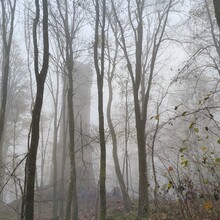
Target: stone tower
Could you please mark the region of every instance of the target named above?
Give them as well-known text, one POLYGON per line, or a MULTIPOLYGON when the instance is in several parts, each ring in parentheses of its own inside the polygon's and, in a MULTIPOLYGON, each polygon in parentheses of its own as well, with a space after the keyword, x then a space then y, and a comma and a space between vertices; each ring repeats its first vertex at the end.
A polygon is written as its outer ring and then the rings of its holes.
MULTIPOLYGON (((75 146, 76 154, 75 152, 76 161, 77 183, 77 190, 79 195, 87 193, 94 191, 95 186, 95 182, 93 169, 92 162, 92 148, 90 144, 89 145, 90 139, 90 109, 92 78, 92 71, 89 64, 75 63, 74 84, 74 89, 73 100, 74 106, 75 128, 75 146)), ((69 179, 70 167, 68 151, 68 134, 66 140, 66 146, 64 146, 62 142, 63 138, 63 133, 61 130, 60 135, 60 141, 57 153, 58 177, 58 190, 63 180, 64 184, 65 192, 67 192, 69 183, 69 179), (65 168, 66 169, 62 170, 62 161, 65 156, 65 168)), ((65 111, 67 115, 67 107, 65 111)), ((68 133, 67 129, 65 133, 68 133)), ((62 131, 62 124, 61 129, 62 131)))

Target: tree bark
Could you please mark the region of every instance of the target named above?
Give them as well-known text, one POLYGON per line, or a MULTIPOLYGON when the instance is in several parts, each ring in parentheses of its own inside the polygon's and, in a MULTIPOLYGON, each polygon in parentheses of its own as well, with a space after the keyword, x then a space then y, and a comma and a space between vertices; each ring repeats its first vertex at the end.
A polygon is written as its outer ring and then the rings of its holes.
POLYGON ((53 148, 53 204, 52 213, 54 220, 57 216, 58 206, 57 195, 58 191, 57 193, 57 137, 58 133, 57 124, 57 105, 55 108, 54 127, 54 131, 53 148))
MULTIPOLYGON (((124 204, 124 207, 127 213, 131 210, 131 201, 129 196, 128 191, 126 188, 125 182, 122 174, 118 157, 118 147, 117 138, 115 130, 112 119, 111 113, 113 98, 113 88, 112 84, 115 73, 116 60, 118 53, 118 46, 117 41, 114 42, 116 43, 114 55, 111 61, 111 54, 110 49, 108 45, 107 46, 108 66, 107 76, 108 88, 109 95, 108 99, 107 110, 107 120, 110 131, 112 141, 113 149, 113 157, 115 168, 116 175, 118 180, 121 191, 124 204)), ((126 170, 127 168, 127 159, 126 161, 126 170)), ((107 38, 107 43, 108 41, 108 36, 107 38)), ((126 109, 127 111, 127 107, 126 105, 126 109)))
POLYGON ((58 208, 58 195, 57 197, 58 192, 57 188, 58 184, 57 179, 57 156, 58 138, 59 121, 58 118, 58 108, 59 90, 59 79, 58 70, 57 68, 56 75, 56 90, 55 95, 52 86, 52 81, 51 84, 51 89, 50 89, 53 100, 54 108, 54 123, 53 125, 54 129, 53 144, 52 161, 53 175, 52 173, 53 178, 52 182, 53 186, 53 202, 52 213, 53 219, 55 219, 57 218, 58 208))
POLYGON ((124 205, 126 212, 129 212, 131 209, 131 201, 128 193, 126 189, 125 183, 123 177, 120 167, 118 156, 118 148, 117 139, 111 116, 111 107, 113 99, 112 84, 112 76, 108 76, 108 84, 109 96, 107 108, 107 119, 111 135, 113 146, 113 157, 115 166, 115 170, 116 174, 120 187, 122 194, 124 205))
MULTIPOLYGON (((2 81, 0 105, 0 189, 2 193, 3 192, 2 188, 4 183, 4 158, 3 152, 4 138, 3 134, 4 132, 4 128, 6 120, 6 113, 7 99, 8 87, 8 83, 10 68, 9 69, 10 61, 10 56, 12 40, 14 29, 14 19, 17 0, 14 0, 12 5, 11 0, 7 1, 1 0, 2 18, 1 17, 2 22, 1 23, 2 29, 1 33, 2 37, 2 48, 3 52, 2 65, 2 81), (7 15, 6 6, 8 3, 9 5, 9 13, 11 13, 7 15), (9 21, 6 20, 7 17, 10 17, 9 21), (9 28, 7 28, 8 24, 9 22, 9 28)), ((0 201, 1 200, 3 199, 3 195, 1 192, 0 197, 0 201)))
POLYGON ((70 220, 71 218, 71 204, 73 205, 73 209, 72 214, 73 219, 78 219, 78 206, 77 195, 76 178, 76 174, 75 155, 75 129, 74 120, 73 101, 73 81, 72 72, 69 72, 69 79, 68 98, 68 111, 69 129, 69 133, 70 139, 69 146, 70 166, 70 179, 68 196, 67 200, 66 213, 66 220, 70 220))
POLYGON ((40 15, 40 11, 39 0, 35 0, 36 12, 36 16, 34 20, 33 29, 34 56, 34 63, 35 75, 37 83, 37 89, 34 107, 32 112, 31 131, 31 135, 30 146, 28 152, 26 164, 26 171, 25 194, 23 199, 24 213, 22 213, 22 219, 25 218, 25 220, 34 220, 34 196, 35 182, 37 153, 38 149, 39 137, 39 128, 41 112, 43 100, 45 79, 46 79, 48 69, 49 61, 49 50, 48 27, 48 5, 47 0, 43 0, 43 62, 41 70, 39 71, 38 49, 37 34, 37 26, 39 22, 40 15))
POLYGON ((60 214, 60 218, 63 218, 64 216, 64 207, 65 189, 65 177, 66 159, 67 139, 67 135, 68 127, 67 123, 66 104, 66 98, 67 80, 65 76, 63 78, 62 101, 62 113, 63 111, 62 118, 62 132, 60 136, 61 138, 62 136, 62 157, 61 174, 60 193, 60 208, 59 212, 60 214))
POLYGON ((101 17, 100 16, 100 9, 99 0, 96 0, 95 3, 96 16, 95 27, 95 32, 94 53, 94 59, 95 67, 97 78, 98 100, 98 104, 99 126, 100 148, 101 153, 100 158, 100 172, 99 176, 100 200, 100 204, 99 219, 101 220, 105 220, 106 218, 106 152, 105 133, 104 120, 103 99, 103 89, 104 67, 104 60, 105 38, 105 23, 106 5, 106 1, 104 0, 102 2, 102 16, 101 37, 101 53, 100 57, 99 57, 98 52, 98 46, 100 42, 99 35, 99 27, 101 17), (100 58, 100 67, 99 64, 99 59, 100 58))
POLYGON ((135 115, 136 132, 137 138, 138 152, 139 174, 139 191, 138 214, 138 219, 149 215, 148 187, 147 161, 146 144, 146 124, 147 120, 148 106, 152 84, 152 81, 154 73, 155 63, 160 45, 161 44, 167 21, 170 9, 172 6, 173 1, 171 0, 169 1, 165 10, 158 15, 159 21, 158 25, 152 38, 153 43, 152 48, 152 53, 150 63, 150 69, 147 84, 145 81, 145 68, 143 68, 144 63, 143 46, 143 28, 144 24, 143 19, 144 15, 143 14, 146 0, 136 1, 136 16, 134 17, 135 21, 131 17, 132 12, 133 8, 131 8, 130 1, 128 1, 128 12, 131 29, 133 30, 134 37, 135 39, 134 43, 135 53, 135 63, 133 66, 129 54, 128 49, 128 45, 126 41, 126 37, 124 28, 120 20, 113 0, 111 2, 115 18, 119 28, 120 34, 121 34, 119 43, 124 53, 125 61, 126 59, 128 71, 131 78, 133 89, 133 95, 135 115))
MULTIPOLYGON (((73 104, 73 97, 74 89, 73 87, 74 63, 73 40, 75 36, 77 30, 76 15, 76 5, 74 0, 72 3, 72 11, 70 12, 68 1, 66 0, 62 2, 56 0, 60 17, 62 23, 61 28, 62 26, 65 41, 64 45, 65 49, 65 55, 63 55, 63 59, 65 63, 64 73, 67 72, 68 82, 68 92, 67 96, 68 114, 69 141, 69 147, 70 169, 70 176, 68 196, 66 206, 66 220, 70 220, 71 218, 76 219, 78 218, 78 206, 76 172, 75 149, 75 124, 73 104), (72 214, 71 212, 72 209, 72 214)), ((57 35, 58 39, 60 36, 58 33, 57 35)))

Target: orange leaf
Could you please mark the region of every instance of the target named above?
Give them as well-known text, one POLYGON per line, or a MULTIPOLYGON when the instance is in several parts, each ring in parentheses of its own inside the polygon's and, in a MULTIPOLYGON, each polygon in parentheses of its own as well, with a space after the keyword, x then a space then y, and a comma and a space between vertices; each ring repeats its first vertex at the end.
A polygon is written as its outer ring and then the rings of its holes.
POLYGON ((212 202, 208 202, 204 204, 204 208, 207 210, 213 209, 212 208, 212 202))

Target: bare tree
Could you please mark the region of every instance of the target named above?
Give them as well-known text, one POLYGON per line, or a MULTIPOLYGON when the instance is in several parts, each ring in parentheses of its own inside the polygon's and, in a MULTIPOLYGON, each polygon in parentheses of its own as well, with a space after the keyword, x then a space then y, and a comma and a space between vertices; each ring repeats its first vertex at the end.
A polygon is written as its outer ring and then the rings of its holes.
POLYGON ((122 194, 125 209, 128 213, 131 209, 131 201, 127 190, 126 189, 125 181, 124 181, 120 166, 118 155, 118 142, 116 133, 114 125, 112 118, 112 105, 114 93, 113 92, 113 80, 115 76, 116 72, 116 68, 118 52, 119 48, 117 41, 115 43, 113 58, 111 58, 110 46, 108 41, 110 40, 108 35, 107 33, 106 46, 108 59, 107 78, 109 95, 108 99, 107 110, 107 120, 110 131, 112 141, 113 149, 113 156, 115 168, 115 170, 120 187, 122 194))
POLYGON ((100 159, 100 172, 99 177, 100 199, 100 207, 99 218, 102 220, 106 219, 106 151, 105 134, 104 121, 103 98, 103 89, 104 71, 105 73, 104 67, 105 61, 104 63, 105 56, 104 54, 105 50, 105 33, 106 11, 106 2, 107 1, 103 0, 100 5, 100 1, 96 0, 95 3, 96 18, 95 23, 95 30, 94 53, 94 61, 97 79, 98 97, 98 104, 99 126, 99 136, 101 156, 100 159), (99 44, 100 46, 100 53, 99 50, 99 44))
POLYGON ((158 10, 158 23, 153 34, 151 37, 152 43, 150 48, 145 48, 144 39, 145 28, 144 21, 144 11, 146 7, 146 0, 132 1, 128 0, 127 3, 127 12, 128 14, 130 31, 133 37, 132 41, 134 46, 134 61, 129 52, 129 46, 131 43, 126 38, 127 34, 126 31, 127 27, 124 27, 122 22, 120 19, 119 10, 116 6, 114 1, 111 1, 115 19, 119 28, 120 37, 118 38, 118 42, 123 51, 127 66, 128 71, 132 82, 133 90, 133 96, 135 116, 136 130, 138 150, 139 176, 139 190, 138 213, 138 218, 149 215, 149 202, 148 183, 149 185, 147 166, 146 137, 146 130, 148 111, 151 89, 152 91, 152 83, 155 72, 155 65, 158 53, 163 37, 169 13, 173 3, 173 1, 171 0, 165 5, 163 10, 158 10), (151 57, 148 55, 151 54, 151 57))
POLYGON ((43 102, 44 88, 46 78, 48 69, 49 61, 49 49, 48 26, 48 4, 47 0, 43 0, 43 25, 42 29, 43 33, 43 61, 41 69, 39 66, 39 47, 37 37, 37 28, 39 24, 40 18, 40 7, 39 0, 36 0, 35 3, 36 11, 36 15, 33 24, 33 33, 34 55, 34 69, 37 87, 35 102, 32 113, 31 129, 31 133, 30 146, 29 146, 26 164, 26 173, 24 195, 22 203, 22 219, 30 220, 34 219, 34 193, 35 187, 36 165, 37 155, 39 139, 39 128, 41 112, 43 102))
POLYGON ((73 1, 71 4, 66 0, 64 1, 56 1, 58 8, 58 12, 61 18, 62 23, 63 35, 65 41, 64 45, 65 49, 63 57, 65 64, 65 72, 68 78, 67 97, 68 116, 69 142, 70 171, 69 191, 66 206, 66 218, 67 220, 72 218, 77 219, 78 217, 78 207, 76 171, 75 146, 76 139, 75 136, 75 125, 74 108, 73 106, 74 102, 73 98, 74 92, 74 84, 73 86, 75 67, 74 40, 79 29, 82 21, 78 15, 77 5, 78 7, 77 1, 73 1), (72 206, 72 212, 70 211, 72 206))
MULTIPOLYGON (((1 90, 0 111, 0 189, 2 188, 4 180, 3 158, 3 137, 5 122, 5 118, 7 102, 8 85, 8 81, 10 72, 10 56, 14 27, 15 12, 16 6, 17 1, 16 0, 10 1, 12 0, 6 0, 8 1, 1 0, 1 24, 2 28, 1 32, 2 38, 2 48, 3 52, 2 56, 2 75, 1 90)), ((2 194, 0 194, 0 198, 2 199, 2 194)))
POLYGON ((66 110, 66 96, 67 90, 66 92, 67 84, 67 80, 66 76, 63 76, 63 80, 62 97, 62 122, 61 127, 60 138, 62 141, 62 159, 61 170, 61 174, 60 191, 61 191, 60 196, 60 208, 59 212, 61 218, 62 217, 64 216, 64 206, 65 188, 65 172, 66 164, 67 140, 68 126, 66 110))
MULTIPOLYGON (((53 131, 53 141, 52 160, 52 175, 53 195, 53 207, 52 214, 54 219, 58 218, 57 217, 58 209, 58 176, 57 178, 58 174, 57 156, 58 140, 58 134, 62 112, 62 110, 59 114, 59 101, 60 81, 60 75, 59 77, 60 70, 59 65, 55 65, 53 70, 56 74, 56 81, 54 80, 50 74, 49 76, 47 85, 52 97, 53 104, 54 108, 53 131), (52 83, 55 81, 55 85, 52 83)), ((56 56, 57 57, 61 54, 56 50, 57 51, 56 56)))
MULTIPOLYGON (((52 163, 53 171, 53 204, 52 213, 54 219, 57 216, 58 210, 57 211, 58 205, 58 181, 59 177, 58 172, 58 163, 57 152, 59 148, 59 143, 62 147, 62 156, 60 156, 61 160, 61 170, 59 188, 59 198, 60 202, 59 207, 59 214, 62 219, 64 216, 64 211, 65 189, 65 174, 67 153, 68 122, 67 124, 68 119, 66 101, 67 103, 67 85, 68 79, 66 76, 66 72, 65 44, 65 36, 59 32, 63 28, 64 28, 62 24, 58 22, 56 13, 51 4, 50 10, 50 14, 52 18, 51 28, 54 36, 53 43, 51 44, 55 45, 53 56, 53 60, 54 70, 56 73, 56 78, 57 84, 55 90, 52 86, 53 82, 51 78, 49 85, 49 89, 51 93, 53 101, 55 108, 54 114, 58 114, 58 108, 59 90, 60 90, 59 86, 60 82, 59 75, 61 72, 62 76, 62 94, 61 101, 62 99, 61 110, 61 115, 58 121, 58 115, 54 117, 54 127, 55 133, 54 131, 53 150, 53 165, 52 163), (57 133, 60 126, 60 134, 57 133), (60 139, 58 144, 58 135, 60 136, 59 139, 60 139), (60 61, 60 57, 62 58, 60 61)), ((61 13, 61 10, 57 12, 61 13)))

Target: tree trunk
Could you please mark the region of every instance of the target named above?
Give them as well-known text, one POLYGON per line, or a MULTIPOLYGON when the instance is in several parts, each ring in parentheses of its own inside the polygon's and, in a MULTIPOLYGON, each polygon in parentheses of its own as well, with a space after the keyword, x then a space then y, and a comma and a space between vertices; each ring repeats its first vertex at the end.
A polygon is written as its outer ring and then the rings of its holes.
POLYGON ((34 188, 35 183, 36 165, 36 159, 38 146, 39 138, 39 128, 40 114, 42 106, 42 101, 43 95, 44 85, 38 84, 37 89, 37 95, 35 105, 32 114, 32 126, 31 141, 30 148, 28 152, 27 162, 27 171, 26 176, 27 174, 27 180, 26 184, 27 189, 25 197, 26 201, 25 202, 26 209, 25 210, 25 220, 32 220, 34 215, 34 192, 35 186, 34 188))
POLYGON ((70 166, 70 179, 68 196, 67 200, 66 213, 66 220, 70 220, 71 218, 71 204, 73 205, 72 216, 73 219, 78 219, 78 204, 77 195, 76 178, 76 174, 75 155, 75 129, 74 120, 73 101, 73 79, 72 75, 73 73, 73 68, 71 73, 70 71, 68 75, 69 77, 68 99, 68 109, 69 129, 69 133, 70 139, 69 146, 70 166))
POLYGON ((137 130, 138 150, 138 154, 139 174, 139 191, 138 210, 138 217, 140 220, 142 216, 146 216, 149 214, 149 210, 148 187, 149 186, 148 179, 147 171, 146 150, 146 146, 145 141, 146 143, 145 134, 145 130, 142 125, 137 123, 136 126, 137 126, 137 130))
MULTIPOLYGON (((53 114, 55 114, 54 122, 54 132, 53 149, 53 206, 52 210, 53 218, 55 219, 57 216, 58 203, 57 198, 57 167, 57 136, 58 135, 57 128, 55 123, 57 123, 57 116, 56 114, 57 114, 57 110, 55 110, 56 113, 53 114)), ((56 106, 55 109, 57 109, 56 106)))
POLYGON ((126 80, 125 93, 125 141, 124 139, 125 143, 125 169, 126 183, 127 193, 129 189, 129 174, 128 170, 129 172, 128 161, 129 158, 128 153, 128 148, 129 132, 129 122, 128 105, 128 80, 126 80))
MULTIPOLYGON (((73 40, 76 36, 75 35, 77 31, 76 12, 76 6, 75 2, 72 2, 72 5, 69 5, 67 0, 61 1, 56 0, 56 4, 57 4, 61 22, 62 22, 61 28, 63 28, 64 40, 64 44, 65 52, 65 56, 63 53, 63 58, 65 65, 64 73, 66 73, 69 81, 68 88, 67 102, 68 108, 68 114, 69 140, 69 146, 70 168, 70 176, 68 196, 66 206, 66 220, 70 220, 71 218, 76 219, 78 218, 78 201, 77 196, 76 173, 75 150, 75 125, 73 105, 73 86, 74 64, 74 53, 73 40), (70 13, 70 6, 72 7, 72 11, 70 13), (71 211, 71 206, 72 208, 72 214, 71 211)), ((60 36, 58 33, 57 35, 58 39, 60 36)), ((62 51, 61 52, 62 55, 62 51)))
MULTIPOLYGON (((143 73, 142 67, 143 55, 142 57, 143 45, 143 15, 144 1, 141 1, 137 4, 138 12, 137 38, 136 49, 135 56, 136 54, 135 73, 135 80, 133 80, 134 107, 135 109, 136 131, 137 135, 138 151, 139 175, 139 189, 138 212, 138 218, 141 219, 143 215, 144 217, 149 215, 149 211, 148 184, 147 161, 146 148, 146 139, 145 135, 146 129, 146 123, 148 102, 149 100, 148 94, 145 95, 143 99, 143 96, 140 102, 139 97, 139 93, 141 89, 141 81, 143 73)), ((151 91, 150 90, 151 83, 149 78, 148 86, 147 90, 151 91)))
POLYGON ((33 29, 34 53, 34 59, 35 75, 37 83, 37 90, 35 102, 34 107, 32 113, 31 130, 31 134, 30 147, 28 153, 26 164, 26 171, 25 194, 23 199, 24 209, 22 215, 22 220, 24 216, 26 220, 34 220, 34 197, 35 181, 37 153, 39 140, 39 128, 41 112, 43 100, 44 88, 45 80, 47 75, 49 60, 49 51, 48 28, 48 5, 47 0, 43 0, 43 58, 43 62, 42 67, 40 73, 39 70, 38 52, 37 35, 37 26, 39 22, 40 12, 39 0, 35 0, 36 10, 36 16, 34 20, 33 29))
POLYGON ((57 83, 56 91, 56 95, 52 94, 53 98, 54 108, 54 128, 53 147, 53 156, 52 160, 53 166, 53 204, 52 211, 53 219, 55 219, 57 218, 58 206, 58 200, 57 193, 58 195, 57 186, 57 154, 58 136, 58 131, 59 127, 58 118, 58 104, 59 86, 59 80, 58 71, 56 74, 57 79, 56 83, 57 83))
POLYGON ((60 192, 60 209, 59 214, 60 212, 60 218, 63 218, 64 216, 64 207, 65 189, 65 172, 66 162, 67 136, 68 127, 67 123, 66 106, 66 91, 67 85, 66 87, 67 81, 66 83, 66 78, 64 75, 63 79, 63 83, 62 100, 63 101, 62 106, 62 113, 63 111, 62 120, 62 135, 61 133, 62 141, 62 156, 61 175, 60 192))
POLYGON ((106 153, 105 132, 104 121, 103 100, 103 89, 104 67, 104 60, 105 38, 105 18, 106 2, 107 1, 103 0, 102 7, 102 16, 101 37, 102 41, 101 42, 101 58, 100 56, 101 63, 101 67, 99 67, 99 63, 98 46, 100 42, 99 35, 100 8, 99 4, 99 0, 96 0, 95 10, 96 10, 95 32, 94 53, 94 59, 95 67, 97 78, 98 100, 98 104, 99 126, 100 148, 101 153, 100 158, 100 172, 99 177, 100 199, 100 206, 99 219, 101 220, 105 220, 106 218, 106 153))
MULTIPOLYGON (((155 156, 155 144, 157 135, 159 128, 159 120, 158 118, 155 130, 153 137, 152 143, 151 146, 151 158, 153 174, 154 182, 155 186, 154 184, 154 199, 156 211, 158 211, 158 189, 159 185, 157 180, 157 176, 155 162, 154 158, 155 156)), ((159 104, 157 107, 157 115, 159 115, 159 104)))
POLYGON ((112 76, 108 76, 108 82, 109 96, 107 108, 107 119, 111 135, 113 146, 113 157, 115 166, 115 170, 120 187, 122 194, 124 205, 126 212, 129 212, 131 209, 131 201, 128 192, 127 192, 125 184, 122 173, 121 172, 118 156, 117 150, 118 148, 117 143, 117 139, 114 127, 112 122, 111 115, 111 107, 113 99, 112 84, 112 80, 113 74, 112 76))
MULTIPOLYGON (((3 52, 2 67, 2 82, 0 106, 0 191, 3 192, 2 188, 4 183, 4 161, 3 157, 4 157, 3 153, 4 149, 3 150, 4 142, 3 137, 5 123, 6 121, 6 115, 5 117, 6 111, 7 100, 8 86, 9 71, 10 59, 10 55, 12 40, 14 29, 14 18, 16 6, 16 0, 13 1, 13 5, 10 1, 11 4, 9 8, 10 8, 8 14, 7 13, 6 1, 2 0, 1 0, 2 16, 1 21, 2 31, 1 31, 3 47, 2 48, 3 52), (9 18, 9 20, 6 19, 9 18)), ((4 199, 3 198, 3 193, 0 193, 0 200, 4 199)))
POLYGON ((106 146, 105 142, 104 123, 103 104, 103 87, 102 82, 99 82, 98 89, 98 99, 99 99, 98 103, 99 121, 99 126, 100 144, 101 153, 100 164, 100 177, 99 175, 100 183, 100 220, 105 220, 106 218, 106 146))

